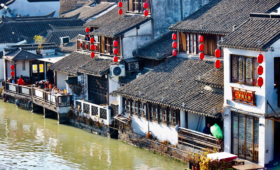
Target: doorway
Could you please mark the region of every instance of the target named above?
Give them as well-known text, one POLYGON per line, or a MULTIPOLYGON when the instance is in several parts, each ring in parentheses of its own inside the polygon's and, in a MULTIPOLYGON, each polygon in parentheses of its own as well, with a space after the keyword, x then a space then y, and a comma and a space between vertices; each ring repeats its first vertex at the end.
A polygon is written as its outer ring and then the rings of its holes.
POLYGON ((280 122, 278 122, 274 121, 274 160, 276 161, 280 161, 280 144, 279 146, 280 140, 280 130, 279 132, 280 126, 280 122))
POLYGON ((40 61, 31 61, 30 64, 31 79, 33 84, 37 81, 40 81, 45 79, 44 70, 44 62, 40 61))

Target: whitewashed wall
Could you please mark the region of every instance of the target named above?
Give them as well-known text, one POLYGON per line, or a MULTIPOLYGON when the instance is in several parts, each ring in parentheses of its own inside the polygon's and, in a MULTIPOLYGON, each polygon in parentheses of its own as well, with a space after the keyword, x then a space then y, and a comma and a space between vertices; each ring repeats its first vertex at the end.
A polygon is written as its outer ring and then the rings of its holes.
MULTIPOLYGON (((30 2, 27 0, 16 0, 16 1, 7 7, 13 11, 11 12, 15 15, 19 14, 22 16, 27 16, 25 15, 34 16, 38 16, 47 15, 54 11, 55 11, 54 17, 59 17, 60 3, 60 1, 54 1, 36 2, 30 2)), ((9 13, 8 15, 5 9, 1 9, 0 12, 0 18, 2 15, 6 15, 10 17, 9 13)))
POLYGON ((23 70, 23 61, 17 61, 16 64, 16 76, 19 77, 20 75, 30 77, 30 72, 29 68, 30 69, 29 65, 29 61, 25 61, 25 70, 23 70))
MULTIPOLYGON (((109 94, 114 91, 118 89, 120 86, 119 82, 119 78, 117 77, 113 77, 115 78, 109 78, 109 94)), ((109 95, 109 103, 113 103, 112 102, 117 100, 117 97, 115 97, 111 95, 109 95)))
POLYGON ((57 88, 61 90, 67 89, 66 88, 66 84, 65 80, 66 80, 68 75, 60 72, 57 72, 57 88))

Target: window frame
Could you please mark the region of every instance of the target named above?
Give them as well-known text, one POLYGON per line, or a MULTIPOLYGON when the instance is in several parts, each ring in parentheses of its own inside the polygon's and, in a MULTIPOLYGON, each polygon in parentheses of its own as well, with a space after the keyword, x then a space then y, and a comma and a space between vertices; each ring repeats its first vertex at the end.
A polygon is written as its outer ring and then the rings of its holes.
POLYGON ((257 75, 257 67, 259 66, 259 62, 258 64, 257 62, 257 58, 255 57, 240 55, 232 54, 230 56, 230 82, 232 83, 236 83, 251 86, 259 86, 257 84, 257 79, 254 79, 254 76, 257 75), (247 83, 247 64, 247 59, 251 59, 251 77, 252 81, 251 83, 247 83), (233 77, 233 73, 234 65, 233 67, 234 62, 233 61, 233 57, 237 57, 237 76, 237 80, 234 80, 233 77), (243 66, 242 70, 243 74, 242 73, 243 79, 240 79, 240 61, 239 61, 242 56, 243 58, 243 66), (255 68, 255 61, 257 64, 255 68), (254 81, 255 81, 255 85, 254 85, 254 81), (255 70, 256 72, 254 72, 255 70), (241 81, 242 80, 244 81, 241 81))

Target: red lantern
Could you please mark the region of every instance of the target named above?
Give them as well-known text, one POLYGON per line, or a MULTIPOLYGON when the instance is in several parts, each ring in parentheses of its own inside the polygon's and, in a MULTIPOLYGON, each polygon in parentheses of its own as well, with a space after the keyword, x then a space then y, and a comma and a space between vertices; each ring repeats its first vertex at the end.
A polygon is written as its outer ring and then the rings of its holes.
POLYGON ((114 54, 117 55, 118 53, 118 49, 116 47, 114 50, 114 54))
POLYGON ((144 10, 144 16, 148 16, 148 10, 144 10))
POLYGON ((114 62, 118 62, 118 57, 116 55, 114 58, 114 62))
POLYGON ((116 39, 113 43, 113 46, 116 47, 118 46, 118 41, 116 39))
POLYGON ((85 45, 85 49, 88 49, 88 45, 86 43, 85 45))
POLYGON ((90 43, 94 43, 94 37, 91 37, 90 39, 90 43))
POLYGON ((259 66, 257 70, 258 74, 261 75, 263 74, 263 67, 261 66, 259 66))
POLYGON ((12 77, 16 74, 15 73, 14 71, 11 71, 11 75, 12 77))
POLYGON ((93 52, 91 52, 91 58, 94 58, 95 57, 95 53, 93 52))
POLYGON ((95 48, 93 44, 90 46, 90 50, 93 51, 95 50, 95 48))
POLYGON ((175 40, 177 40, 177 34, 175 33, 172 34, 172 39, 175 40))
POLYGON ((84 44, 80 43, 80 47, 84 46, 82 45, 84 44))
POLYGON ((204 53, 200 53, 199 56, 200 60, 203 60, 204 58, 204 53))
POLYGON ((199 37, 199 41, 201 44, 204 40, 204 38, 201 34, 199 37))
POLYGON ((95 47, 95 51, 97 51, 97 46, 95 44, 94 49, 95 47))
POLYGON ((119 2, 118 5, 120 8, 123 7, 123 3, 121 2, 119 2))
POLYGON ((177 48, 177 42, 175 40, 172 44, 173 49, 174 48, 177 48))
POLYGON ((262 54, 259 54, 257 59, 258 63, 263 63, 263 60, 264 58, 262 54))
POLYGON ((121 9, 119 9, 119 15, 122 15, 123 14, 123 10, 121 9))
POLYGON ((173 50, 172 54, 175 58, 176 57, 178 52, 176 51, 178 50, 173 50))
POLYGON ((220 60, 216 60, 215 62, 215 66, 216 68, 220 68, 221 66, 221 61, 220 60))
POLYGON ((145 9, 148 8, 148 3, 146 1, 143 5, 144 10, 145 9))
POLYGON ((204 50, 204 44, 200 44, 199 46, 199 50, 202 51, 204 50))
POLYGON ((215 55, 217 58, 221 57, 221 50, 220 49, 216 49, 215 51, 215 55))
POLYGON ((10 69, 11 67, 11 70, 14 70, 14 65, 11 65, 10 69))
POLYGON ((87 27, 85 29, 86 34, 87 33, 91 30, 87 27))
POLYGON ((263 86, 263 78, 261 77, 259 77, 257 81, 258 85, 259 86, 263 86))

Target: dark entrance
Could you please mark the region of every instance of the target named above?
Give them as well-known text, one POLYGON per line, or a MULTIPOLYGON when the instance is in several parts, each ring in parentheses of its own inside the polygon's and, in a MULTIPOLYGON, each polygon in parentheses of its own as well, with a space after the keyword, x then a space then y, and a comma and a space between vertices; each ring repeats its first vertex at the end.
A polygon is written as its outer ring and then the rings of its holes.
POLYGON ((52 64, 53 63, 46 63, 46 72, 47 70, 46 75, 47 79, 51 82, 50 83, 54 84, 54 74, 53 70, 50 69, 50 68, 52 64))
POLYGON ((104 74, 102 77, 90 76, 89 74, 88 79, 88 84, 89 100, 94 103, 99 105, 102 104, 107 105, 109 104, 108 97, 108 79, 104 77, 106 76, 104 74))
POLYGON ((31 80, 33 84, 37 81, 44 80, 45 78, 44 71, 45 69, 44 62, 40 61, 30 61, 30 70, 31 80))
POLYGON ((280 122, 278 122, 274 121, 274 160, 276 161, 280 161, 280 144, 279 146, 280 140, 280 130, 279 132, 280 126, 280 122))

